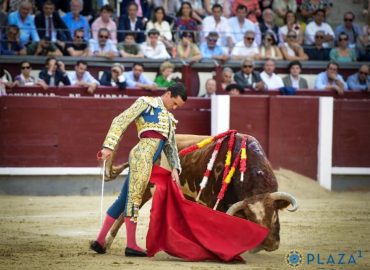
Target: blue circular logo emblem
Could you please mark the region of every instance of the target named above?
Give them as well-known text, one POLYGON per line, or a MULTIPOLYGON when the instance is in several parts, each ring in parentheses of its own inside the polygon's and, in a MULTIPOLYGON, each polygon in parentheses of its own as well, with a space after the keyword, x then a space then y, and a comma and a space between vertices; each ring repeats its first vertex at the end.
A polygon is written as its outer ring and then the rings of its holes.
POLYGON ((303 262, 303 256, 299 251, 295 250, 291 250, 287 255, 286 254, 285 261, 289 267, 293 268, 297 268, 301 266, 302 266, 303 262))

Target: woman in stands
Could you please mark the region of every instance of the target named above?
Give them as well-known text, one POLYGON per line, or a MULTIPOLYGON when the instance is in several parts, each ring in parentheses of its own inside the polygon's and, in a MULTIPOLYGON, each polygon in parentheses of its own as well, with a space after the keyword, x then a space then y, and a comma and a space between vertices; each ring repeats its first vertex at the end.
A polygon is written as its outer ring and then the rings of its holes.
POLYGON ((174 69, 174 65, 171 63, 167 61, 166 61, 162 63, 160 67, 160 75, 155 78, 154 82, 156 83, 158 87, 162 88, 166 88, 175 84, 176 82, 172 79, 177 75, 173 73, 174 69))
POLYGON ((351 48, 348 47, 349 43, 349 39, 348 35, 344 32, 341 32, 338 38, 338 46, 334 48, 331 49, 330 54, 330 59, 336 62, 348 62, 357 61, 357 57, 355 49, 351 48))
POLYGON ((271 58, 277 60, 282 60, 283 58, 280 50, 278 46, 276 46, 276 37, 274 33, 269 31, 267 32, 266 32, 264 36, 263 43, 260 48, 258 60, 265 60, 271 58))
POLYGON ((181 6, 178 13, 173 26, 173 31, 178 33, 177 34, 177 38, 179 41, 182 35, 183 31, 192 31, 194 34, 198 32, 198 26, 197 22, 193 17, 193 10, 191 4, 188 2, 182 2, 181 6))
POLYGON ((304 50, 300 44, 299 44, 296 32, 294 30, 290 30, 287 35, 287 42, 284 43, 280 46, 282 54, 285 60, 294 61, 292 60, 297 60, 301 61, 304 60, 308 60, 308 58, 307 54, 305 54, 304 50))
POLYGON ((297 40, 299 44, 303 44, 304 34, 304 26, 297 22, 297 18, 296 14, 292 11, 288 11, 285 16, 284 21, 285 25, 279 27, 279 32, 278 30, 280 44, 284 44, 283 43, 288 41, 287 38, 288 31, 292 30, 293 31, 295 32, 297 36, 297 40))
POLYGON ((190 63, 199 61, 202 57, 199 47, 194 43, 194 32, 188 31, 184 31, 181 35, 181 40, 178 44, 177 47, 177 57, 183 60, 189 61, 190 63))
POLYGON ((165 19, 166 15, 165 11, 163 7, 156 7, 154 11, 152 18, 147 24, 146 26, 146 30, 147 32, 152 29, 154 28, 158 30, 160 34, 159 36, 159 40, 164 43, 167 49, 171 49, 174 45, 172 41, 172 35, 171 28, 169 24, 165 19))

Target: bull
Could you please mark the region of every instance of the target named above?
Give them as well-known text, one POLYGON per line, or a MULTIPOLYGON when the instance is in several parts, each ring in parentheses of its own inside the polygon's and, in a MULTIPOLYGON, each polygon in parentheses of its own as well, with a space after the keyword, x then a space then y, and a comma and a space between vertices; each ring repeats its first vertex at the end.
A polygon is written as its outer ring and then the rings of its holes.
MULTIPOLYGON (((256 252, 260 250, 273 251, 278 249, 280 241, 280 234, 279 211, 292 205, 292 208, 288 211, 295 211, 299 208, 294 196, 284 192, 278 192, 278 184, 271 166, 262 148, 257 140, 254 137, 247 135, 247 169, 244 176, 244 181, 240 181, 240 173, 237 169, 223 199, 218 205, 217 210, 246 219, 261 225, 269 229, 269 233, 260 246, 252 251, 256 252)), ((186 198, 195 201, 200 188, 200 183, 215 146, 215 141, 203 148, 189 154, 180 157, 180 159, 183 170, 180 176, 181 188, 186 198)), ((228 137, 223 142, 216 160, 207 185, 202 192, 198 202, 206 206, 211 208, 215 205, 222 183, 225 158, 228 147, 228 137)), ((176 137, 177 144, 179 151, 204 139, 210 136, 188 135, 177 134, 176 137)), ((128 165, 126 164, 116 167, 112 166, 113 157, 108 161, 106 175, 109 179, 113 178, 121 172, 128 165)), ((120 218, 113 227, 106 243, 108 249, 123 222, 123 218, 120 218)), ((232 159, 238 154, 241 148, 243 134, 236 133, 235 142, 232 159)), ((149 186, 144 194, 142 204, 144 204, 151 198, 152 194, 149 186)), ((162 155, 161 165, 165 167, 167 165, 162 155)))

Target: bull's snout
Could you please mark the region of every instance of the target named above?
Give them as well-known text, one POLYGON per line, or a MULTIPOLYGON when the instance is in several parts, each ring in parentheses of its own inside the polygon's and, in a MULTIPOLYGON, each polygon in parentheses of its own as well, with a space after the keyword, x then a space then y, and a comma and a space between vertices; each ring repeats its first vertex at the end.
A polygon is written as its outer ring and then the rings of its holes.
POLYGON ((270 252, 277 250, 279 247, 280 242, 279 241, 276 241, 268 243, 263 243, 263 248, 265 251, 270 252))

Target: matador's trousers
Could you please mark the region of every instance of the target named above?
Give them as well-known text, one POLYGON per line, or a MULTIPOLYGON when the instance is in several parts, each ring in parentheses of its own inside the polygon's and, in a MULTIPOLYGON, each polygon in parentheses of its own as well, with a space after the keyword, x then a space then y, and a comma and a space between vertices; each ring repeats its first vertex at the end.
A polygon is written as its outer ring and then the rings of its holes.
POLYGON ((139 208, 142 202, 142 198, 150 178, 153 164, 159 157, 165 141, 157 138, 142 138, 136 146, 131 151, 129 155, 129 165, 130 171, 126 178, 122 187, 120 195, 108 210, 107 214, 116 219, 124 212, 124 216, 132 217, 133 221, 137 220, 139 208))

